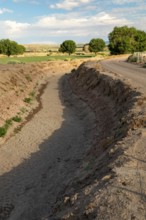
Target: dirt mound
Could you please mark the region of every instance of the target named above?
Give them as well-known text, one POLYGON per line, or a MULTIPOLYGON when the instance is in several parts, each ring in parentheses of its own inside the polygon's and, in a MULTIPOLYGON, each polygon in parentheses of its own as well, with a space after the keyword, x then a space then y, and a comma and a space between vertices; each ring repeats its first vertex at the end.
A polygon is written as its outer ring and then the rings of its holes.
POLYGON ((73 181, 67 186, 63 192, 64 196, 60 196, 57 201, 52 215, 59 219, 73 220, 100 219, 124 220, 131 219, 143 220, 146 219, 146 214, 145 210, 146 206, 146 195, 145 186, 146 182, 145 163, 145 146, 144 144, 146 140, 145 132, 146 122, 146 97, 117 75, 109 73, 101 73, 100 66, 97 62, 88 62, 81 65, 78 69, 73 71, 68 80, 74 93, 90 106, 96 117, 96 127, 91 131, 96 133, 91 144, 91 147, 76 175, 73 181))

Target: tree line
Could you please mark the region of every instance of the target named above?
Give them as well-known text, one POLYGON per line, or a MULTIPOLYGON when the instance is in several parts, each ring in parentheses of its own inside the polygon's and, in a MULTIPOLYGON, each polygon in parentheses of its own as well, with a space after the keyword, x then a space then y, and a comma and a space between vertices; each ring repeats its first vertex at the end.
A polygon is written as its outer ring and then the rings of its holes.
MULTIPOLYGON (((108 47, 110 51, 111 54, 116 54, 114 55, 120 54, 124 54, 136 52, 141 52, 146 51, 146 32, 137 29, 133 27, 123 26, 121 27, 115 27, 108 37, 109 39, 109 43, 108 47)), ((4 39, 0 40, 0 54, 4 54, 8 56, 20 54, 22 54, 25 52, 25 48, 23 45, 19 45, 17 42, 9 40, 10 39, 4 39)), ((83 46, 84 51, 87 45, 90 52, 98 53, 97 52, 103 51, 106 45, 104 40, 100 38, 93 38, 95 39, 91 39, 91 41, 87 44, 83 46)), ((76 43, 72 40, 66 40, 61 44, 59 48, 59 52, 66 53, 70 55, 76 51, 76 43)))
MULTIPOLYGON (((139 30, 133 27, 123 26, 121 27, 115 27, 111 33, 110 32, 108 37, 109 39, 109 43, 108 47, 110 51, 111 54, 115 55, 120 54, 124 54, 137 52, 141 52, 146 51, 146 32, 139 30)), ((85 45, 84 44, 84 48, 88 45, 88 49, 90 52, 94 52, 95 54, 98 52, 103 51, 103 48, 104 50, 106 44, 105 44, 104 40, 100 38, 95 38, 97 39, 92 39, 89 43, 85 45)), ((60 46, 59 51, 64 53, 65 52, 69 53, 70 54, 75 52, 76 48, 76 44, 75 42, 71 40, 66 40, 68 41, 64 41, 60 46)))

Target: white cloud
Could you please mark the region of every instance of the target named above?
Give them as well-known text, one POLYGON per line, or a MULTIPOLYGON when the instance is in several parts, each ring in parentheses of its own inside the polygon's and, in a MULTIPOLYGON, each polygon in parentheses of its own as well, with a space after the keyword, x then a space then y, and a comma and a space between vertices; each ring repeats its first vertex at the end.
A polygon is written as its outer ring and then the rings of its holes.
POLYGON ((101 12, 96 15, 92 16, 82 16, 82 17, 76 13, 72 13, 61 15, 57 14, 59 15, 48 16, 40 18, 36 25, 43 28, 63 29, 67 28, 68 29, 80 27, 82 30, 85 26, 88 32, 88 28, 93 27, 107 25, 118 25, 127 24, 131 23, 127 20, 123 18, 118 18, 105 12, 101 12))
MULTIPOLYGON (((78 13, 56 14, 48 16, 39 17, 35 22, 31 23, 22 23, 14 21, 9 20, 5 21, 0 21, 1 31, 1 38, 9 38, 18 41, 23 39, 23 42, 42 42, 44 38, 44 42, 54 41, 57 39, 72 39, 76 40, 81 39, 80 42, 85 42, 85 39, 90 39, 94 37, 100 37, 106 39, 108 35, 113 29, 113 27, 118 26, 128 25, 133 26, 137 26, 137 23, 134 24, 129 20, 123 17, 119 17, 118 15, 114 15, 106 12, 100 12, 95 15, 89 16, 82 15, 78 13)), ((141 18, 138 28, 145 28, 141 18)))
POLYGON ((68 10, 71 10, 76 7, 80 6, 82 4, 86 4, 91 2, 93 0, 64 0, 60 3, 53 4, 49 7, 53 9, 56 8, 68 10))
POLYGON ((9 9, 5 8, 0 8, 0 14, 7 13, 13 13, 13 11, 9 9))
POLYGON ((24 34, 26 30, 28 33, 28 27, 31 25, 27 23, 20 23, 15 21, 7 20, 5 21, 0 21, 1 31, 1 38, 17 38, 15 39, 22 37, 24 34))

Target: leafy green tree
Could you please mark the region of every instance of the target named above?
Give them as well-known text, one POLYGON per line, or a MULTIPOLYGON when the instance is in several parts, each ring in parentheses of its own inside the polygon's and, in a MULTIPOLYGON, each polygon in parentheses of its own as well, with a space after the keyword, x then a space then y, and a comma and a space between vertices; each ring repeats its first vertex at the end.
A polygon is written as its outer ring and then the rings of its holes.
POLYGON ((103 50, 105 46, 105 43, 103 39, 98 38, 96 39, 92 39, 89 43, 89 50, 90 52, 94 52, 95 54, 100 51, 104 51, 103 50))
POLYGON ((23 54, 25 51, 26 50, 24 46, 23 45, 19 45, 18 43, 18 49, 17 47, 18 51, 18 54, 23 54))
POLYGON ((0 54, 4 54, 8 56, 20 54, 23 54, 25 51, 25 47, 21 45, 20 46, 17 42, 9 40, 10 39, 4 39, 0 40, 0 54))
POLYGON ((135 51, 141 52, 146 51, 146 32, 138 30, 136 36, 135 34, 136 47, 135 51))
POLYGON ((60 45, 59 52, 63 52, 63 53, 67 52, 69 55, 75 52, 76 48, 76 43, 74 41, 70 40, 67 40, 65 41, 60 45))
POLYGON ((111 52, 111 54, 123 54, 132 53, 136 51, 145 51, 146 49, 146 34, 144 31, 140 31, 133 27, 124 26, 122 27, 115 27, 111 33, 109 35, 109 48, 111 52))

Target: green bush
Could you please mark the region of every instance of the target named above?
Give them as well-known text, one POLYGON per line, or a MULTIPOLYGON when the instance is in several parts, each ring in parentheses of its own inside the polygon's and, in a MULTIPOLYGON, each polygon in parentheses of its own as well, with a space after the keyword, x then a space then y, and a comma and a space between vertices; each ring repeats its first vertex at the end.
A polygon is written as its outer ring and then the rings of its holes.
POLYGON ((12 118, 13 120, 13 121, 17 122, 21 122, 22 120, 22 118, 18 116, 16 116, 12 118))
POLYGON ((35 91, 33 91, 29 93, 30 96, 34 98, 35 96, 35 91))
POLYGON ((32 98, 28 97, 26 97, 26 99, 25 97, 23 101, 27 103, 31 103, 32 102, 32 98))
POLYGON ((16 122, 21 122, 22 120, 22 118, 18 116, 15 116, 11 119, 16 122))

